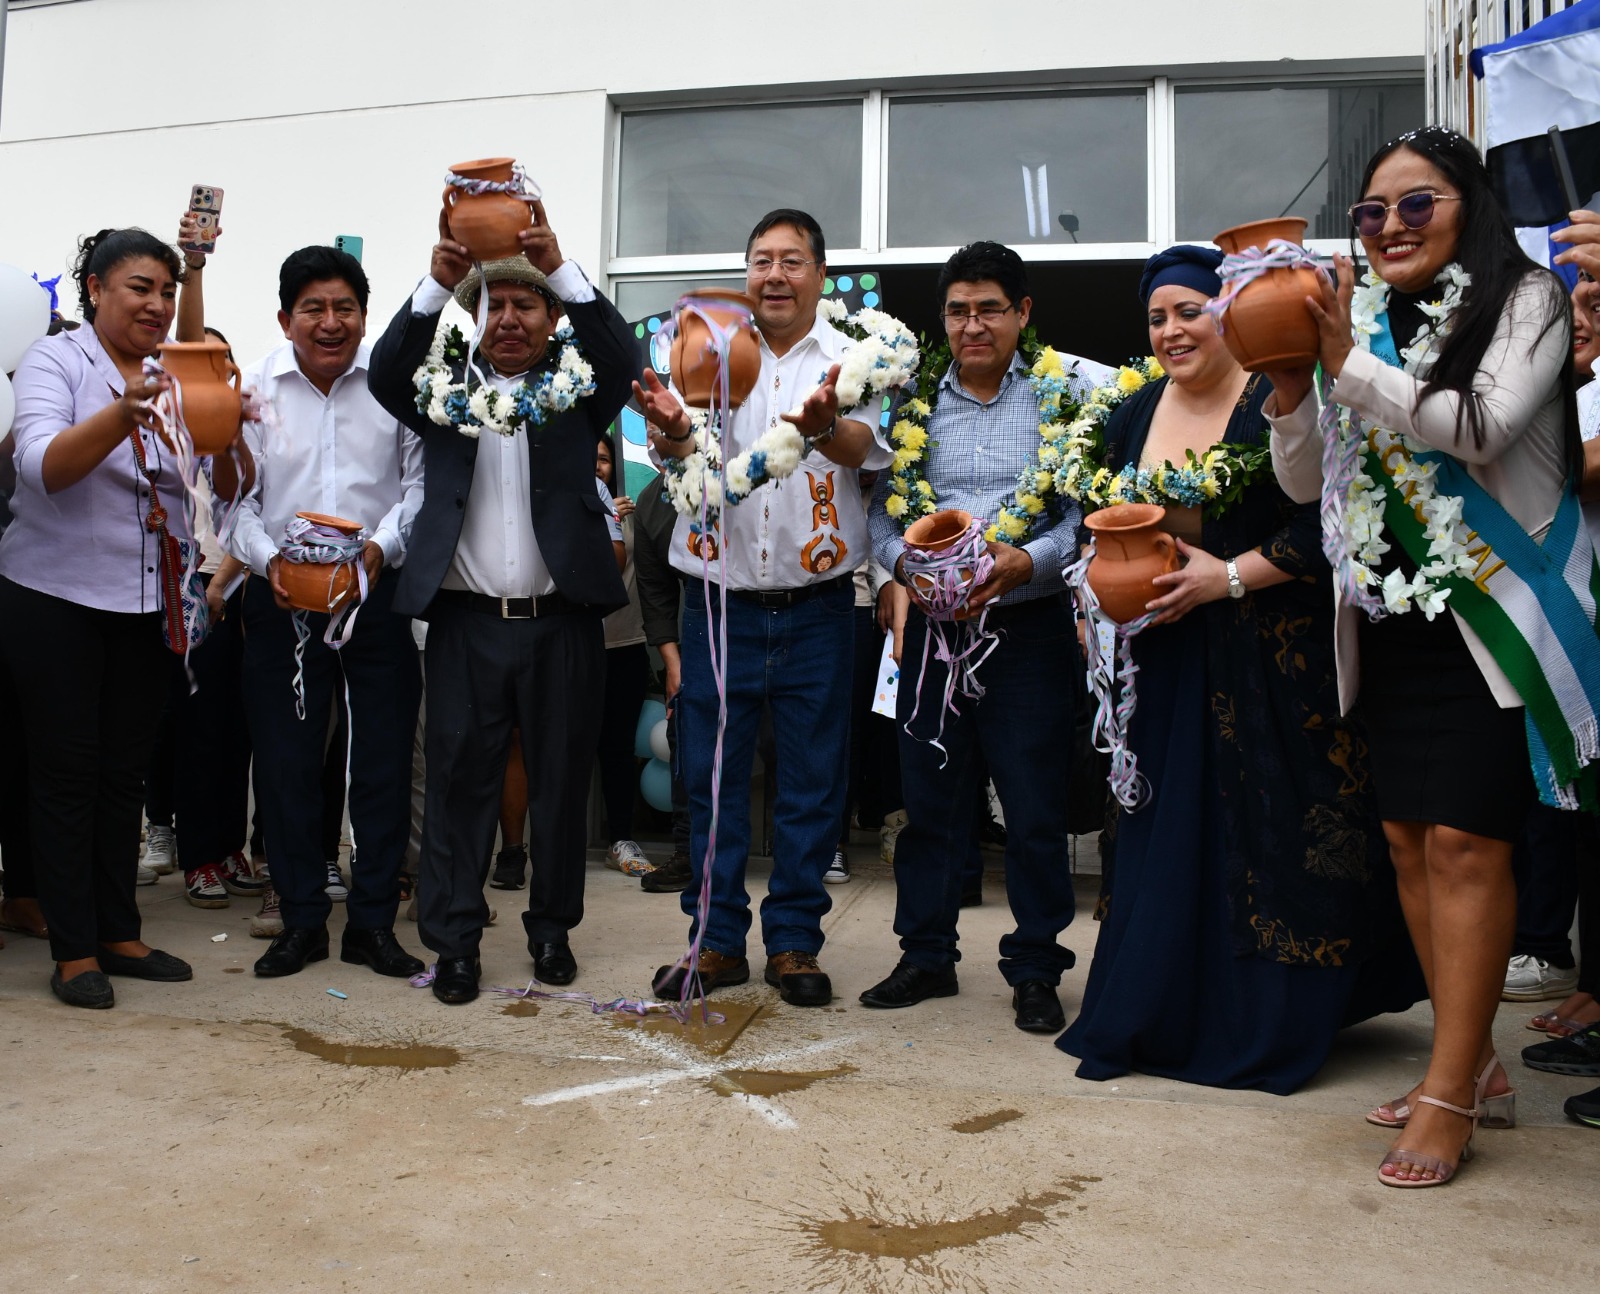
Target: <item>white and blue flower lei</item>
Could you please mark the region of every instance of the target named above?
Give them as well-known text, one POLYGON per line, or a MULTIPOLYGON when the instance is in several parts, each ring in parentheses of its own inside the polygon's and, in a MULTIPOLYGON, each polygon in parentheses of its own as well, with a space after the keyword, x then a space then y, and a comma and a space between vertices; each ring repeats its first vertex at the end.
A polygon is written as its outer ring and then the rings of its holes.
POLYGON ((485 427, 509 438, 521 429, 543 427, 554 415, 567 411, 596 390, 593 368, 584 358, 569 324, 563 324, 551 339, 551 344, 560 346, 557 367, 520 384, 504 396, 486 383, 470 388, 465 381, 454 382, 452 365, 465 363, 469 347, 460 329, 453 325, 438 330, 423 363, 415 372, 416 407, 438 425, 456 427, 462 434, 475 439, 485 427))

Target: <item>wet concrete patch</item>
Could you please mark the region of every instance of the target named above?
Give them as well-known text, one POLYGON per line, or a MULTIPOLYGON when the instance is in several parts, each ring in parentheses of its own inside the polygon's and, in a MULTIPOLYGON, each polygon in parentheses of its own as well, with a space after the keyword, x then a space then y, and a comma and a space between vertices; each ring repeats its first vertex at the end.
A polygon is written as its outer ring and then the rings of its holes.
POLYGON ((360 1044, 331 1041, 304 1029, 288 1028, 282 1032, 298 1051, 315 1056, 329 1063, 355 1067, 389 1067, 406 1070, 452 1067, 461 1060, 461 1053, 456 1048, 412 1043, 392 1044, 360 1044))
POLYGON ((244 968, 242 967, 224 967, 224 973, 235 974, 243 974, 244 968))
POLYGON ((1022 1112, 1012 1109, 1003 1109, 957 1122, 950 1125, 954 1132, 966 1134, 976 1134, 986 1132, 1023 1117, 1022 1112))
POLYGON ((807 1072, 791 1072, 756 1070, 725 1070, 708 1080, 708 1086, 720 1096, 733 1096, 737 1094, 766 1097, 805 1090, 818 1082, 846 1076, 857 1072, 857 1066, 842 1064, 831 1069, 807 1072))
POLYGON ((520 1018, 529 1018, 537 1016, 540 1011, 539 1003, 526 999, 519 999, 505 1004, 500 1011, 502 1015, 520 1018))
POLYGON ((643 1017, 618 1013, 609 1016, 609 1024, 616 1029, 663 1034, 681 1039, 708 1055, 724 1055, 747 1028, 766 1021, 771 1011, 766 1004, 724 1000, 710 1000, 708 1011, 722 1017, 721 1023, 703 1020, 699 1002, 691 1007, 688 1023, 682 1023, 664 1014, 653 1014, 643 1017))

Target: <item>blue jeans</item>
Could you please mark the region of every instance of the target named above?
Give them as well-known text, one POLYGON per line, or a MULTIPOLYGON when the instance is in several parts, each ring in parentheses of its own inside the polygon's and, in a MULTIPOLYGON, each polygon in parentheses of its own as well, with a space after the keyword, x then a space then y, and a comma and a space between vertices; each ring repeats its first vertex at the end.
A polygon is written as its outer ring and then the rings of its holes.
MULTIPOLYGON (((774 865, 760 917, 768 956, 788 950, 816 954, 822 946, 821 918, 832 906, 822 879, 835 849, 848 772, 849 711, 854 624, 851 580, 841 579, 802 602, 771 610, 729 593, 727 603, 726 724, 710 911, 702 946, 729 956, 744 956, 751 917, 744 881, 751 836, 749 791, 754 749, 764 704, 772 707, 777 746, 774 865)), ((685 913, 695 918, 710 827, 713 756, 720 703, 709 663, 712 635, 720 632, 719 590, 711 585, 711 615, 707 614, 704 585, 689 581, 681 635, 682 687, 678 698, 685 779, 690 801, 692 885, 680 899, 685 913)))
POLYGON ((907 620, 897 707, 903 785, 908 822, 897 841, 894 862, 897 896, 895 927, 907 965, 941 971, 958 960, 957 927, 963 872, 972 853, 978 782, 985 762, 997 789, 1006 822, 1006 889, 1017 928, 1001 938, 999 968, 1009 985, 1039 979, 1054 985, 1074 963, 1074 954, 1056 941, 1075 913, 1066 812, 1077 666, 1072 615, 1058 597, 993 609, 987 622, 1000 641, 976 672, 985 694, 976 701, 957 696, 959 714, 946 714, 942 738, 948 760, 927 739, 937 734, 946 667, 929 658, 911 736, 904 731, 917 700, 916 684, 928 637, 928 620, 914 607, 907 620))

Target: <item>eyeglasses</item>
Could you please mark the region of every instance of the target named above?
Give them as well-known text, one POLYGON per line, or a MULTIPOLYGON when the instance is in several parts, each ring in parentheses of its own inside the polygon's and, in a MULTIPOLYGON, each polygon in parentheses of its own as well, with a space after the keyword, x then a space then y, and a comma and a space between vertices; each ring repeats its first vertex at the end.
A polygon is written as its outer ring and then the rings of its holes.
POLYGON ((1017 307, 1013 304, 1000 308, 990 306, 971 311, 958 307, 950 307, 942 311, 942 318, 947 331, 956 331, 962 329, 970 319, 975 319, 984 327, 992 327, 1000 323, 1006 314, 1017 307))
POLYGON ((761 257, 747 262, 747 270, 755 275, 763 276, 769 273, 776 266, 784 276, 791 278, 800 277, 807 267, 817 263, 813 260, 807 260, 794 257, 787 257, 777 260, 767 257, 761 257))
POLYGON ((1370 238, 1380 235, 1387 221, 1387 213, 1393 209, 1407 229, 1418 230, 1429 224, 1435 213, 1435 203, 1460 200, 1459 195, 1436 194, 1431 192, 1420 192, 1406 195, 1393 204, 1386 205, 1376 201, 1362 202, 1349 207, 1349 215, 1360 236, 1370 238))

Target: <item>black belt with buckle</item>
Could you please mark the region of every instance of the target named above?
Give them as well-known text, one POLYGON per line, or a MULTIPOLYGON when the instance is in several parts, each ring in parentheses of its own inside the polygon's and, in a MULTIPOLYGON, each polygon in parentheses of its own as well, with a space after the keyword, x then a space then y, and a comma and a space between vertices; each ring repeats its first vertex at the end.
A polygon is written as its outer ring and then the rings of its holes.
MULTIPOLYGON (((790 589, 766 590, 742 589, 727 589, 729 597, 767 609, 779 609, 791 606, 822 594, 841 584, 853 581, 853 573, 846 573, 839 576, 790 589)), ((705 584, 700 578, 686 577, 687 590, 690 594, 699 596, 705 584)), ((713 583, 711 587, 715 591, 717 586, 713 583)))
POLYGON ((439 600, 479 613, 493 615, 504 620, 535 619, 551 615, 570 613, 582 609, 580 605, 558 591, 536 597, 499 597, 462 590, 440 589, 436 595, 439 600))

